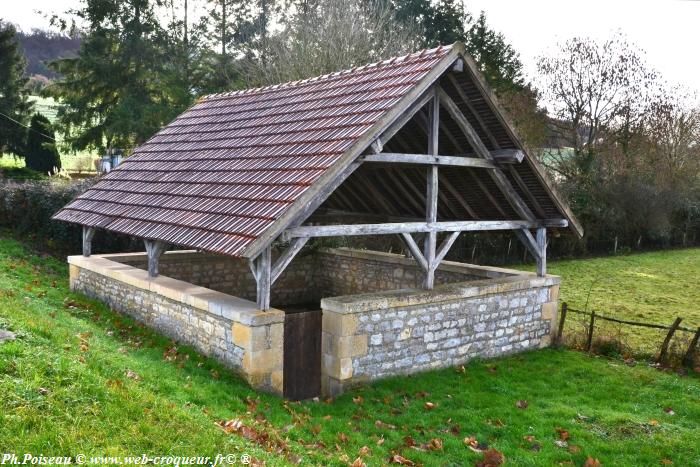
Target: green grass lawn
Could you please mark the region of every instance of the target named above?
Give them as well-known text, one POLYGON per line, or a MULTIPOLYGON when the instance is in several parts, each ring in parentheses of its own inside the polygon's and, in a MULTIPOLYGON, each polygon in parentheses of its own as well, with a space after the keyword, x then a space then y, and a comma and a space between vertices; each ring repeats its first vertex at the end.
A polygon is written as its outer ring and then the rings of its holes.
POLYGON ((630 368, 620 362, 564 350, 543 350, 488 362, 472 362, 463 369, 447 369, 414 376, 389 379, 346 394, 333 401, 287 403, 276 397, 255 393, 236 375, 185 347, 179 347, 125 317, 112 313, 104 306, 67 291, 67 268, 62 261, 33 254, 15 241, 0 237, 0 325, 19 334, 17 340, 0 344, 0 452, 75 455, 107 455, 174 454, 183 455, 248 454, 270 465, 287 465, 299 459, 306 465, 348 465, 362 453, 366 465, 385 465, 395 453, 421 465, 470 465, 483 456, 466 446, 465 437, 504 453, 507 465, 583 465, 590 456, 606 465, 659 465, 666 461, 685 466, 700 464, 700 379, 695 375, 683 377, 639 365, 630 368), (227 434, 215 422, 237 419, 250 428, 227 434), (517 408, 517 401, 527 401, 527 408, 517 408))
MULTIPOLYGON (((682 326, 695 329, 700 326, 700 248, 695 248, 580 260, 558 261, 552 262, 548 268, 549 273, 563 276, 560 298, 573 308, 590 311, 633 321, 649 322, 670 325, 678 315, 683 318, 682 326)), ((663 331, 623 326, 618 328, 634 346, 646 350, 657 350, 664 336, 663 331)), ((685 341, 691 337, 690 333, 679 333, 678 338, 685 341)), ((572 319, 581 319, 571 314, 572 319)))

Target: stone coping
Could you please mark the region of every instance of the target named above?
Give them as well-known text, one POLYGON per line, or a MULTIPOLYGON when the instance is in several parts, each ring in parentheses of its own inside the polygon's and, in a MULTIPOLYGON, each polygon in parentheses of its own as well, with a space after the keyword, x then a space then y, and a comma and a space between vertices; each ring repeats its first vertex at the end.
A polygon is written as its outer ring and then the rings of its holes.
MULTIPOLYGON (((284 311, 276 309, 272 309, 265 311, 260 310, 254 302, 195 285, 187 282, 160 275, 155 278, 149 278, 147 271, 118 262, 118 259, 141 256, 146 253, 130 253, 126 254, 93 255, 86 257, 78 255, 68 257, 68 263, 76 267, 91 271, 124 283, 190 306, 211 314, 250 326, 259 326, 284 322, 284 311)), ((178 254, 184 252, 178 251, 169 254, 178 254)))
POLYGON ((530 273, 521 273, 520 275, 491 279, 487 279, 440 285, 431 290, 417 289, 403 289, 391 291, 323 298, 321 302, 321 309, 343 314, 352 314, 375 310, 382 310, 394 308, 458 300, 467 298, 539 287, 545 287, 559 284, 561 280, 559 276, 552 276, 540 277, 530 273))

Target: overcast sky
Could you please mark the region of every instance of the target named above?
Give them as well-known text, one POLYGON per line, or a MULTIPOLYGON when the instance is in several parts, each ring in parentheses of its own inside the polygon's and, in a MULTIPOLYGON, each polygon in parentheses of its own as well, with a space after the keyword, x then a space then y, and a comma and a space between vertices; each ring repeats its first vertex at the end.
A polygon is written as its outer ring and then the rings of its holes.
MULTIPOLYGON (((630 40, 646 51, 647 62, 661 73, 670 83, 681 84, 700 93, 700 63, 698 51, 700 44, 700 0, 587 0, 583 2, 566 0, 467 0, 467 7, 475 16, 481 9, 486 12, 488 21, 495 29, 501 31, 519 52, 528 72, 533 74, 537 56, 555 47, 557 43, 575 36, 587 36, 597 38, 608 38, 614 31, 619 30, 626 34, 630 40)), ((34 27, 47 27, 48 21, 35 11, 39 10, 50 13, 63 11, 79 4, 79 0, 0 0, 3 4, 0 16, 28 30, 34 27)))

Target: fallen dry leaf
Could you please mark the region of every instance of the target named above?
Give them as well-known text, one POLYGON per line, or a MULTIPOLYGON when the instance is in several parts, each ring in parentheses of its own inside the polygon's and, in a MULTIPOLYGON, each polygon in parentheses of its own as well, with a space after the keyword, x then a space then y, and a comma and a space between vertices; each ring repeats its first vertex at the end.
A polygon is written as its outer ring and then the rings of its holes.
POLYGON ((352 467, 366 467, 366 465, 360 457, 358 457, 349 465, 352 467))
POLYGON ((126 373, 126 377, 131 379, 135 381, 140 381, 141 379, 141 377, 136 373, 131 370, 127 370, 126 373))
POLYGON ((517 408, 522 409, 526 409, 529 405, 529 403, 525 400, 518 400, 515 405, 516 405, 517 408))
POLYGON ((433 451, 442 450, 444 445, 442 440, 438 438, 433 438, 435 439, 431 439, 428 445, 428 449, 433 451))
POLYGON ((416 443, 414 439, 410 436, 405 436, 403 440, 405 445, 409 447, 413 447, 416 446, 416 443))
POLYGON ((584 462, 584 467, 600 467, 601 465, 600 461, 591 457, 588 457, 585 463, 584 462))
POLYGON ((581 452, 581 447, 576 445, 569 445, 568 447, 568 451, 573 454, 575 454, 581 452))
POLYGON ((367 446, 365 445, 360 448, 359 452, 358 452, 360 456, 364 457, 365 456, 371 455, 371 449, 367 446))
POLYGON ((562 440, 555 440, 554 443, 557 446, 561 448, 566 448, 568 447, 568 443, 566 441, 562 440))
POLYGON ((377 420, 376 422, 375 420, 375 427, 379 428, 383 428, 391 430, 395 430, 397 426, 380 421, 382 420, 377 420))
POLYGON ((670 415, 675 415, 675 411, 670 407, 666 407, 665 409, 664 407, 664 412, 670 415))
POLYGON ((492 420, 490 419, 485 422, 488 424, 495 427, 504 427, 505 425, 505 424, 502 420, 498 419, 492 420))
POLYGON ((535 442, 536 439, 534 435, 526 435, 522 437, 525 441, 530 442, 530 443, 535 442))
POLYGON ((401 465, 414 466, 415 464, 414 462, 398 454, 394 454, 389 458, 390 463, 400 464, 401 465))
POLYGON ((500 466, 504 463, 505 459, 504 455, 500 452, 495 449, 489 449, 483 453, 483 458, 475 463, 475 467, 496 467, 500 466))
POLYGON ((424 407, 427 410, 433 410, 435 407, 436 409, 436 404, 435 404, 431 402, 425 402, 424 407))
POLYGON ((653 426, 658 426, 659 424, 660 423, 656 420, 653 419, 648 422, 648 425, 653 426))
POLYGON ((344 444, 348 442, 348 437, 345 433, 341 432, 338 435, 340 442, 344 443, 344 444))
POLYGON ((661 464, 664 465, 672 465, 673 463, 673 461, 665 458, 661 460, 661 464))
POLYGON ((362 396, 357 396, 352 398, 353 403, 358 405, 363 403, 364 400, 362 396))
POLYGON ((568 441, 570 437, 570 435, 568 431, 560 427, 557 427, 556 430, 558 434, 560 439, 564 441, 568 441))
POLYGON ((38 391, 41 395, 47 395, 49 392, 49 390, 45 388, 39 386, 38 391))

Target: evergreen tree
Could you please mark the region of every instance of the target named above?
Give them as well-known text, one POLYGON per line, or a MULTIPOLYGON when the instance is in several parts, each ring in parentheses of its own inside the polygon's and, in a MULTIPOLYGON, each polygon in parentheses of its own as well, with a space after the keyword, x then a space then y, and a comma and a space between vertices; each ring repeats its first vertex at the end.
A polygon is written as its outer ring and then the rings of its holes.
POLYGON ((128 149, 143 142, 190 104, 192 97, 189 93, 173 93, 168 84, 174 84, 168 65, 171 59, 170 37, 160 24, 154 8, 157 2, 150 0, 86 0, 83 8, 74 12, 86 26, 82 32, 83 40, 77 57, 53 62, 52 68, 64 76, 48 89, 61 104, 58 113, 59 128, 73 149, 116 147, 128 149))
POLYGON ((28 119, 32 106, 27 98, 28 92, 25 88, 28 79, 24 77, 26 62, 19 47, 16 37, 16 32, 13 26, 0 20, 0 156, 4 153, 13 153, 20 156, 24 153, 23 148, 26 136, 26 130, 24 126, 28 119))
POLYGON ((37 113, 32 116, 27 138, 25 157, 26 166, 31 169, 43 173, 54 173, 61 169, 61 162, 60 157, 55 145, 54 131, 48 119, 39 113, 37 113))
POLYGON ((467 51, 474 59, 478 65, 489 85, 498 93, 523 91, 526 83, 523 74, 523 65, 516 50, 506 41, 504 36, 490 28, 487 23, 485 13, 482 11, 477 19, 467 30, 464 40, 467 51))

